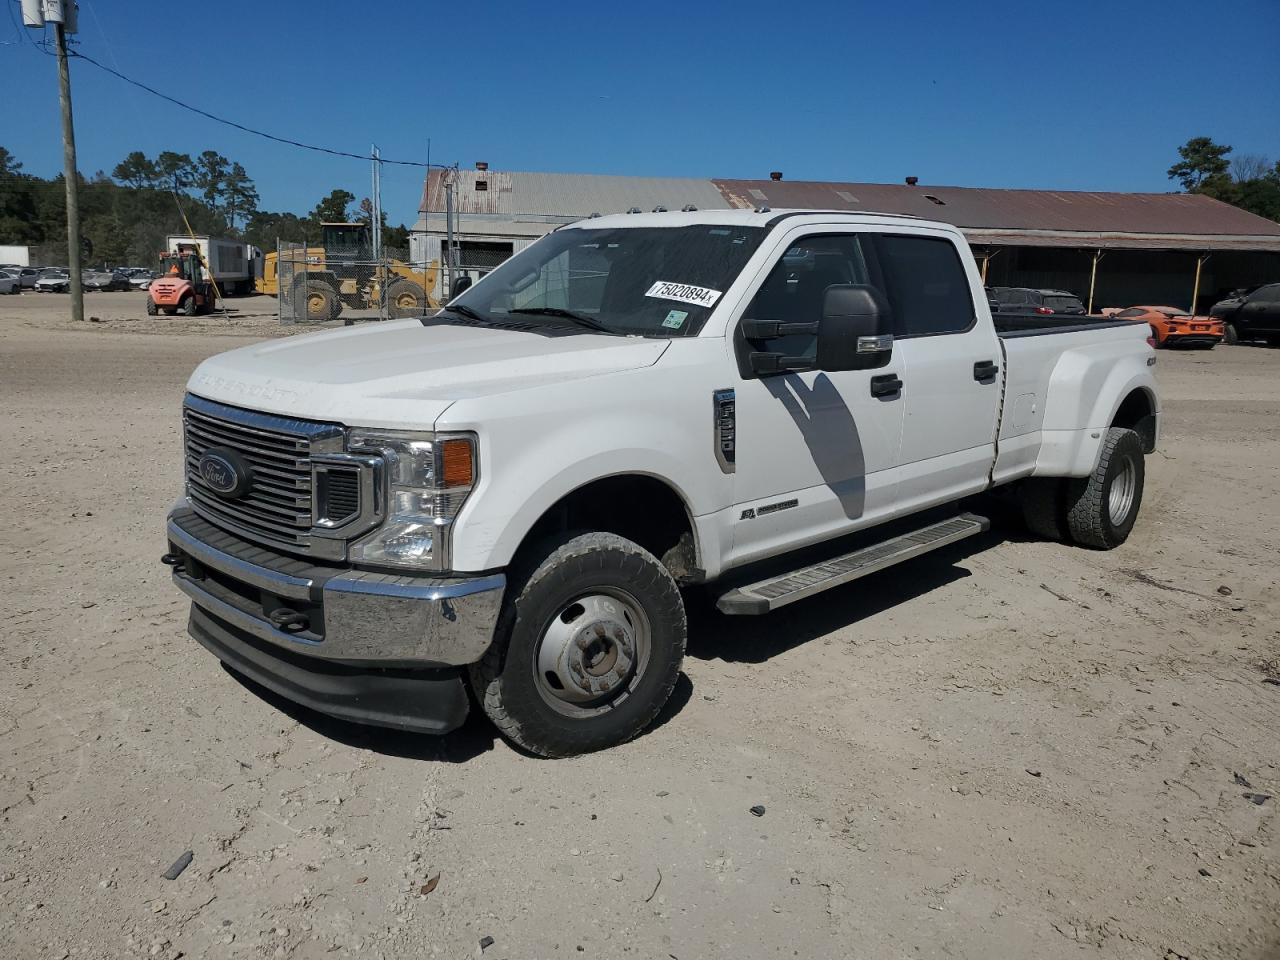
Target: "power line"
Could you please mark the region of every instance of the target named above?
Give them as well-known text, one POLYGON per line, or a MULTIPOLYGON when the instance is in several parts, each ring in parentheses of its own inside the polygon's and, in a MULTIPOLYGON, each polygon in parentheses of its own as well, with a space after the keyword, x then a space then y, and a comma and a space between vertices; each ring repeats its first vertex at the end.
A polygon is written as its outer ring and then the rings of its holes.
MULTIPOLYGON (((268 140, 312 151, 340 157, 369 161, 375 159, 371 154, 359 154, 310 144, 258 130, 194 107, 113 69, 78 51, 71 51, 70 55, 88 62, 119 79, 181 108, 213 121, 268 140)), ((447 165, 405 160, 392 160, 381 158, 379 163, 410 167, 451 169, 447 165)))

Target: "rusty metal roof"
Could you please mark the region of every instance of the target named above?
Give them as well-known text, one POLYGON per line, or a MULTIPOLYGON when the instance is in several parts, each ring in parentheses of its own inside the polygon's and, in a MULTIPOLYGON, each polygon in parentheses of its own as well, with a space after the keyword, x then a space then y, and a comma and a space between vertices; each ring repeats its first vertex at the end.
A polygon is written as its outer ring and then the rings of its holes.
POLYGON ((1058 246, 1066 244, 1107 247, 1177 249, 1280 249, 1280 224, 1202 195, 1120 193, 969 188, 948 186, 719 179, 712 181, 733 206, 888 212, 944 220, 962 228, 974 244, 1058 246))

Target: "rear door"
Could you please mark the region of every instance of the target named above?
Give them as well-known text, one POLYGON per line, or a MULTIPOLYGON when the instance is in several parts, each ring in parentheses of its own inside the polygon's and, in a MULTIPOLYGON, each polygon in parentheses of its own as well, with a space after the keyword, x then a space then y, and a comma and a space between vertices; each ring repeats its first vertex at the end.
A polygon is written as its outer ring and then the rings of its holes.
POLYGON ((981 287, 964 267, 961 250, 948 234, 881 234, 878 239, 879 261, 886 280, 894 318, 895 351, 905 370, 903 391, 905 414, 899 458, 899 483, 896 495, 902 511, 918 510, 985 489, 994 460, 1003 354, 988 314, 976 307, 984 299, 981 287))

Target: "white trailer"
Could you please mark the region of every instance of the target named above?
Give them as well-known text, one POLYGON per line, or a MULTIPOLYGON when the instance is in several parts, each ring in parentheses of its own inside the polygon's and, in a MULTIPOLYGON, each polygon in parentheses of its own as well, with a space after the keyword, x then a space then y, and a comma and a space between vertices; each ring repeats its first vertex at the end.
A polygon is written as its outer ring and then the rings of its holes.
POLYGON ((22 245, 0 245, 0 263, 25 267, 30 265, 29 247, 22 245))
POLYGON ((261 275, 262 254, 259 249, 241 241, 207 236, 188 236, 176 235, 167 237, 168 250, 172 253, 198 250, 206 272, 210 274, 222 295, 240 295, 252 291, 256 277, 261 275))

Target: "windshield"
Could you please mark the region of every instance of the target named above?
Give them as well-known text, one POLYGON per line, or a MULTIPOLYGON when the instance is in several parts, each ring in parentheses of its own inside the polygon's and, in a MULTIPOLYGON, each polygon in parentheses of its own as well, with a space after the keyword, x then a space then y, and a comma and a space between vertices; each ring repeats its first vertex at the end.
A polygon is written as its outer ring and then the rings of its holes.
POLYGON ((611 333, 669 337, 694 336, 764 237, 764 227, 704 224, 680 227, 594 229, 580 228, 558 230, 505 262, 479 284, 450 303, 474 319, 564 325, 569 312, 611 333))

